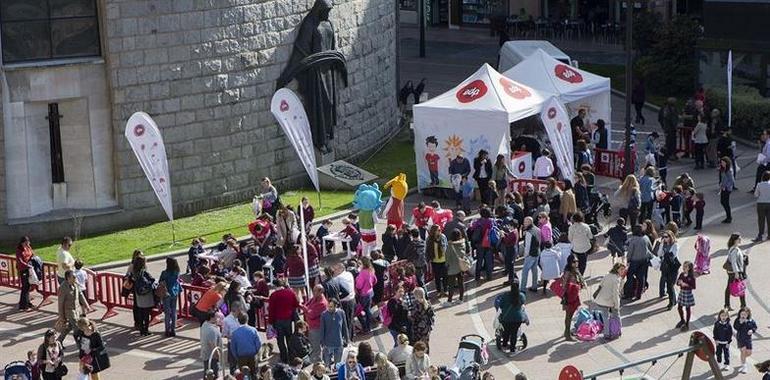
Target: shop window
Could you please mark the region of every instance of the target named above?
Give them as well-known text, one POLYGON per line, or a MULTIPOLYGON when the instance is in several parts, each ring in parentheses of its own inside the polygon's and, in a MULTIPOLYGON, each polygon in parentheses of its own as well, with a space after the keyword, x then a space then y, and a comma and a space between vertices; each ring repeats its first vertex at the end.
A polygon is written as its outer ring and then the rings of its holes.
POLYGON ((94 56, 100 56, 100 46, 96 0, 1 0, 0 5, 0 33, 2 37, 2 54, 4 63, 10 63, 94 56))

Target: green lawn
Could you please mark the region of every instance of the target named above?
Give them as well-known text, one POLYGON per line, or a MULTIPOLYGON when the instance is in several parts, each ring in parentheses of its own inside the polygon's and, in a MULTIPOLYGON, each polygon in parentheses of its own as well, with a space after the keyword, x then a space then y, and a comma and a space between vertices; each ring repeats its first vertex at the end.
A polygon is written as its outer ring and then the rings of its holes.
MULTIPOLYGON (((250 202, 200 213, 193 216, 177 219, 174 224, 176 232, 176 243, 172 245, 171 225, 167 221, 116 232, 78 237, 71 251, 76 258, 81 258, 88 266, 129 258, 134 249, 142 249, 148 256, 188 247, 191 239, 202 235, 209 243, 219 241, 224 233, 231 233, 237 236, 248 235, 247 224, 254 219, 250 202)), ((409 130, 405 129, 380 151, 362 164, 363 168, 379 176, 381 184, 392 178, 400 172, 405 172, 413 186, 416 182, 415 158, 409 130)), ((318 207, 318 197, 314 190, 308 189, 284 191, 281 195, 282 200, 290 204, 298 204, 302 196, 307 196, 315 208, 317 218, 348 208, 353 198, 353 191, 321 191, 321 208, 318 207)), ((34 251, 47 261, 54 261, 59 242, 33 242, 34 251)), ((2 252, 14 252, 13 247, 2 247, 2 252)))

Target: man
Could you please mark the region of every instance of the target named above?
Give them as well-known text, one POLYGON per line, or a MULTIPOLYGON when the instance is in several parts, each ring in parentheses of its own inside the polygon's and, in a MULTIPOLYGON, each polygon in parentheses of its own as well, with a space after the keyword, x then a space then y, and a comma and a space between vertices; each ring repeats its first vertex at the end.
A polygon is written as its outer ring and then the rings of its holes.
POLYGON ((61 244, 57 252, 57 277, 59 281, 60 286, 64 283, 65 279, 65 272, 69 270, 74 270, 75 261, 73 257, 69 251, 73 243, 72 239, 69 237, 64 237, 61 242, 61 244))
POLYGON ((232 332, 232 337, 228 346, 232 352, 232 356, 237 360, 237 367, 241 368, 245 366, 249 368, 251 373, 256 373, 256 356, 261 346, 261 341, 257 331, 254 327, 247 325, 248 317, 244 314, 238 315, 238 322, 242 325, 232 332))
POLYGON ((421 239, 425 240, 427 230, 431 222, 431 219, 433 215, 433 207, 427 206, 424 202, 420 202, 417 207, 414 208, 412 212, 412 218, 410 224, 414 225, 418 228, 420 235, 421 239))
POLYGON ((204 321, 200 328, 200 342, 201 346, 200 351, 201 355, 201 359, 204 363, 204 379, 207 378, 206 373, 210 370, 215 374, 219 372, 219 352, 214 353, 215 348, 221 346, 222 342, 222 336, 219 328, 217 325, 217 320, 216 313, 209 313, 207 321, 204 321))
POLYGON ((572 130, 573 143, 579 141, 577 140, 586 139, 589 134, 585 128, 585 124, 584 120, 587 114, 586 110, 581 108, 578 113, 570 122, 571 132, 572 130))
POLYGON ((292 332, 292 324, 295 311, 300 305, 296 295, 293 290, 288 288, 284 279, 275 279, 274 284, 278 289, 271 294, 268 299, 268 323, 273 326, 277 334, 277 342, 279 349, 281 362, 288 363, 290 358, 288 356, 288 340, 292 332))
POLYGON ((762 175, 761 181, 757 185, 754 194, 756 198, 756 204, 758 228, 758 236, 752 241, 757 242, 762 242, 766 224, 768 229, 768 237, 770 240, 770 171, 766 171, 762 175))
POLYGON ((608 132, 606 128, 605 121, 602 119, 598 119, 596 122, 597 129, 593 133, 592 142, 596 148, 605 150, 608 149, 608 132))
POLYGON ((335 265, 335 279, 339 285, 342 295, 343 295, 340 300, 340 305, 344 312, 346 317, 348 330, 347 335, 351 340, 353 336, 353 325, 352 321, 354 316, 356 304, 355 281, 353 274, 347 270, 342 263, 335 265))
POLYGON ((70 331, 74 330, 75 335, 79 331, 77 324, 77 319, 84 315, 88 312, 92 310, 76 281, 76 278, 72 270, 67 270, 64 274, 65 281, 60 286, 58 296, 58 311, 59 319, 58 324, 66 324, 66 326, 59 336, 58 341, 62 343, 70 331), (78 307, 82 308, 78 313, 78 307))
POLYGON ((770 170, 770 137, 770 130, 764 130, 760 136, 761 150, 757 157, 757 164, 758 164, 755 177, 755 183, 752 189, 748 193, 753 193, 761 179, 765 171, 770 170))
POLYGON ((652 131, 654 132, 650 133, 645 141, 645 147, 644 149, 646 154, 652 154, 654 155, 657 151, 656 140, 659 136, 658 132, 652 131))
POLYGON ((420 287, 424 287, 425 283, 425 276, 427 264, 425 249, 425 242, 419 237, 421 236, 417 228, 409 230, 409 234, 411 239, 406 248, 404 253, 408 261, 414 265, 418 284, 420 287))
POLYGON ((553 162, 550 157, 550 151, 547 149, 543 149, 542 153, 536 160, 534 166, 534 174, 536 178, 542 180, 546 180, 551 177, 554 171, 554 166, 553 162))
POLYGON ((524 261, 521 277, 520 286, 521 291, 524 291, 527 283, 529 272, 532 272, 532 286, 528 289, 533 292, 537 292, 538 282, 538 264, 540 252, 540 230, 534 225, 533 218, 529 216, 524 218, 524 222, 522 228, 524 245, 523 249, 524 261))
POLYGON ((526 183, 526 190, 523 196, 523 209, 526 216, 533 216, 536 212, 539 205, 536 192, 532 183, 526 183))
POLYGON ((657 188, 657 184, 655 178, 655 168, 649 167, 645 170, 645 174, 639 179, 639 183, 641 195, 641 203, 639 219, 639 224, 643 223, 646 220, 652 218, 652 211, 655 199, 655 195, 657 188))
POLYGON ((324 363, 332 366, 341 360, 342 353, 342 349, 350 339, 347 333, 349 330, 345 313, 337 308, 337 302, 333 299, 329 299, 326 311, 322 313, 320 326, 321 332, 321 345, 323 349, 323 357, 324 363))
POLYGON ((490 205, 489 198, 489 182, 492 177, 492 163, 486 150, 481 149, 475 159, 474 157, 473 165, 474 171, 473 178, 478 186, 481 198, 481 202, 490 205))
MULTIPOLYGON (((232 333, 236 330, 243 325, 239 321, 239 317, 243 312, 243 305, 238 301, 236 301, 231 304, 230 313, 223 321, 222 332, 222 336, 228 339, 228 346, 232 341, 232 333)), ((232 375, 237 367, 237 358, 233 356, 233 351, 232 348, 228 350, 228 360, 230 372, 232 375)), ((247 317, 247 323, 248 321, 248 315, 247 317)))
POLYGON ((676 161, 677 159, 676 155, 677 149, 677 128, 679 121, 679 112, 676 107, 676 98, 671 97, 667 99, 667 104, 659 111, 658 120, 665 134, 666 145, 666 149, 672 161, 676 161))

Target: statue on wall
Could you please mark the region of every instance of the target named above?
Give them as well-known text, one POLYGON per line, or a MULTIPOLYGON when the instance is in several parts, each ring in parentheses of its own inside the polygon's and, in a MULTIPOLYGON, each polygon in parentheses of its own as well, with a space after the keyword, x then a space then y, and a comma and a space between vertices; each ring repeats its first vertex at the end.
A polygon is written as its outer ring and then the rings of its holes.
POLYGON ((313 6, 300 25, 289 62, 277 82, 277 89, 284 87, 295 78, 298 82, 298 89, 303 99, 311 128, 314 146, 324 153, 330 152, 329 140, 334 139, 334 131, 337 121, 337 79, 335 74, 339 72, 344 86, 347 86, 347 70, 345 58, 336 48, 334 27, 329 19, 329 14, 332 8, 332 0, 316 0, 313 6))

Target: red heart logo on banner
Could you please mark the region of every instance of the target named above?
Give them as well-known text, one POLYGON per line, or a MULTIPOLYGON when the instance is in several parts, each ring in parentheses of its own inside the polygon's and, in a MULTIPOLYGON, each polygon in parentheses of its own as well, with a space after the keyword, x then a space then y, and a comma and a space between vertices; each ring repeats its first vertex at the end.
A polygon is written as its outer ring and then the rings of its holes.
POLYGON ((143 125, 139 124, 134 127, 134 134, 136 137, 140 137, 144 134, 145 130, 145 128, 143 125))
POLYGON ((281 100, 280 107, 279 107, 282 112, 285 112, 289 110, 289 106, 286 100, 281 100))
POLYGON ((460 103, 469 103, 476 100, 481 98, 487 93, 488 89, 484 81, 480 80, 474 80, 468 84, 457 91, 456 96, 460 103))
POLYGON ((557 64, 554 69, 555 74, 558 78, 571 84, 575 84, 583 82, 583 78, 581 74, 568 66, 563 64, 557 64))
POLYGON ((518 166, 518 169, 519 173, 524 173, 526 166, 524 162, 520 162, 518 166))
POLYGON ((547 115, 549 119, 552 119, 556 117, 557 112, 555 108, 556 107, 552 107, 548 109, 547 115))
POLYGON ((530 91, 523 87, 510 80, 500 77, 500 83, 503 87, 504 91, 510 96, 517 100, 521 100, 531 96, 530 91))
POLYGON ((563 126, 561 122, 557 122, 556 126, 557 130, 557 131, 561 132, 563 126))

